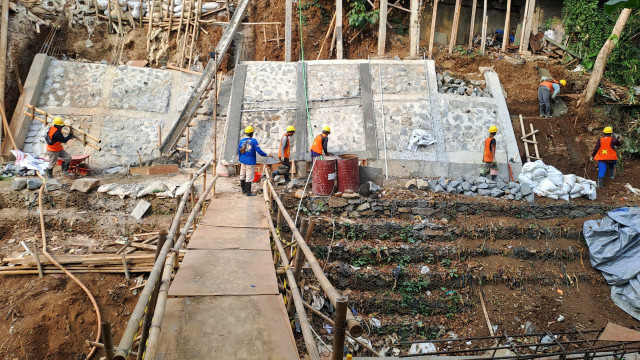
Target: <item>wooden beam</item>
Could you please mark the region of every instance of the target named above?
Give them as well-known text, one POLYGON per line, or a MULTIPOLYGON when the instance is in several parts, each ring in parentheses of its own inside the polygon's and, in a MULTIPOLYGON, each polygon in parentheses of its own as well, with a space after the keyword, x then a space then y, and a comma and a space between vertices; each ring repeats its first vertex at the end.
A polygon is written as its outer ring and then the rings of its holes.
POLYGON ((523 42, 519 45, 521 46, 520 51, 523 52, 528 50, 530 38, 531 33, 532 29, 533 18, 535 10, 536 4, 536 0, 531 0, 528 8, 527 19, 526 25, 523 30, 523 42))
POLYGON ((337 59, 340 60, 344 58, 343 49, 343 36, 342 32, 343 28, 343 17, 342 0, 336 0, 336 25, 335 29, 336 37, 336 49, 337 59))
POLYGON ((508 47, 510 36, 509 38, 510 30, 509 31, 510 26, 511 4, 512 0, 508 0, 507 3, 506 15, 505 20, 504 33, 503 37, 502 50, 504 53, 506 50, 507 45, 508 47))
POLYGON ((388 8, 387 3, 388 5, 388 0, 380 0, 380 12, 379 10, 380 17, 379 22, 378 45, 378 55, 380 56, 384 55, 385 51, 386 41, 387 14, 388 8))
POLYGON ((291 62, 292 42, 292 0, 286 0, 285 13, 285 62, 291 62))
POLYGON ((473 0, 472 8, 471 21, 470 29, 469 42, 469 46, 468 44, 470 51, 473 47, 473 39, 475 31, 475 21, 477 4, 477 0, 473 0))
POLYGON ((411 0, 410 29, 410 56, 417 56, 419 48, 419 40, 420 36, 419 31, 420 26, 419 25, 419 6, 420 0, 411 0))
POLYGON ((430 33, 428 56, 429 59, 432 59, 433 51, 434 39, 435 33, 435 29, 437 14, 438 0, 434 0, 434 3, 432 13, 432 19, 430 33))
MULTIPOLYGON (((0 22, 0 102, 0 106, 4 107, 5 101, 6 71, 7 65, 7 53, 8 31, 9 0, 2 0, 2 8, 0 22)), ((0 122, 0 142, 1 144, 2 130, 3 126, 0 122)), ((10 133, 10 131, 8 128, 4 130, 10 133)), ((5 124, 4 126, 9 126, 5 124)), ((8 123, 8 119, 6 122, 8 123)))
POLYGON ((461 5, 461 0, 456 0, 453 22, 451 31, 449 49, 449 54, 452 54, 454 49, 457 38, 458 27, 459 25, 459 20, 461 5))
POLYGON ((481 51, 483 57, 485 54, 486 45, 487 27, 488 20, 487 15, 487 0, 484 0, 483 13, 482 31, 481 36, 482 36, 481 43, 481 51))

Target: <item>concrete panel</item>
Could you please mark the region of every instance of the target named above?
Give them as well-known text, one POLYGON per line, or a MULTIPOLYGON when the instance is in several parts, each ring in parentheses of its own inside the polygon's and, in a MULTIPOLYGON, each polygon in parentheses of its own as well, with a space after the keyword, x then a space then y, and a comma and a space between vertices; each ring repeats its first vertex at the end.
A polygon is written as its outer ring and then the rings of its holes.
POLYGON ((376 129, 373 105, 371 70, 368 63, 361 63, 359 66, 361 90, 361 100, 364 124, 365 138, 368 155, 368 158, 374 158, 378 157, 378 148, 376 138, 376 129))
POLYGON ((230 101, 227 117, 227 123, 225 133, 224 159, 230 162, 237 161, 237 147, 238 147, 242 113, 241 114, 244 96, 244 92, 247 69, 247 65, 239 65, 235 68, 230 101))

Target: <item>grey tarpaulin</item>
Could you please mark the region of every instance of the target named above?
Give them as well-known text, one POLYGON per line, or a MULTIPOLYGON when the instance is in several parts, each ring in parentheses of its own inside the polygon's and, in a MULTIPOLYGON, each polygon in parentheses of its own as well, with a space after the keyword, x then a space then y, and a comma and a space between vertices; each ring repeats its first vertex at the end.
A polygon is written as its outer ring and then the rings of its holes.
POLYGON ((611 297, 616 305, 635 318, 640 320, 640 260, 640 212, 640 208, 635 207, 617 209, 610 211, 604 219, 586 221, 583 226, 583 233, 590 252, 590 260, 593 267, 601 271, 606 281, 611 286, 611 297))

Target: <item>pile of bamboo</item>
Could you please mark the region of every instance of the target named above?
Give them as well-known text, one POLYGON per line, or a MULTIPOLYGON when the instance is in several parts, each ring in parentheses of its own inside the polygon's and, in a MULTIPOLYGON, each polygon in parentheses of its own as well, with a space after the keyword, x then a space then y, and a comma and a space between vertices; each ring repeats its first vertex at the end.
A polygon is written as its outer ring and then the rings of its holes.
MULTIPOLYGON (((73 273, 139 273, 150 272, 155 261, 155 252, 147 252, 149 253, 133 254, 124 256, 124 260, 126 263, 126 270, 123 262, 123 255, 106 255, 102 254, 82 255, 52 255, 56 261, 65 266, 67 270, 73 273)), ((38 274, 38 270, 36 257, 32 255, 28 255, 21 258, 5 258, 1 260, 4 266, 0 266, 0 275, 38 274)), ((42 254, 39 257, 44 274, 63 273, 57 267, 42 254)), ((183 255, 181 252, 180 261, 183 255)))

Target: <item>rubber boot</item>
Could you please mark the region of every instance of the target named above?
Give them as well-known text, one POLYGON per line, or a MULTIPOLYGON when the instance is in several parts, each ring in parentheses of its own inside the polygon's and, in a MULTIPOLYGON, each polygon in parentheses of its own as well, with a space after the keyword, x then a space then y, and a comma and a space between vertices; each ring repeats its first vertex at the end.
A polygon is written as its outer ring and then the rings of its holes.
POLYGON ((71 176, 73 175, 68 172, 70 163, 67 161, 66 161, 62 163, 61 168, 63 175, 67 176, 71 176))
POLYGON ((240 180, 240 184, 241 190, 243 194, 246 192, 246 186, 245 188, 246 180, 240 180))
POLYGON ((599 177, 597 182, 597 186, 598 188, 602 188, 603 186, 604 179, 605 178, 599 177))
POLYGON ((539 106, 540 112, 539 118, 540 116, 540 118, 544 118, 545 116, 545 107, 543 106, 539 106))
POLYGON ((612 166, 610 169, 610 178, 613 179, 615 178, 615 166, 612 166))
POLYGON ((245 195, 248 196, 255 196, 255 194, 251 192, 253 191, 251 190, 252 184, 252 182, 247 182, 245 185, 245 195))
POLYGON ((284 179, 285 177, 285 182, 288 183, 291 181, 290 174, 288 171, 286 174, 285 172, 284 179))
POLYGON ((51 179, 52 177, 53 179, 53 169, 48 169, 47 168, 46 173, 47 178, 51 179))
POLYGON ((551 109, 547 108, 546 110, 545 117, 548 118, 552 118, 551 111, 551 109))

